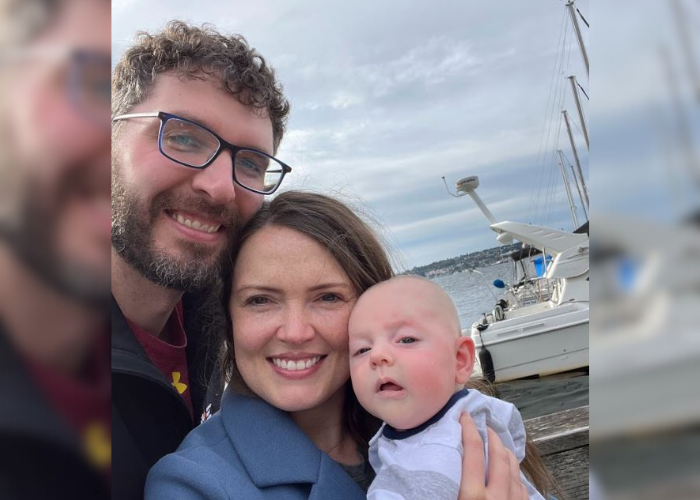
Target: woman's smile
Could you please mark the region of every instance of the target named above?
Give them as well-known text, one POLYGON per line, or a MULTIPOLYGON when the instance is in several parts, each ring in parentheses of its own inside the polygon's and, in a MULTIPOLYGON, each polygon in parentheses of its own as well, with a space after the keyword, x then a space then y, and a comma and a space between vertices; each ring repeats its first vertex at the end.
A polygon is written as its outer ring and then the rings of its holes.
POLYGON ((326 357, 327 356, 315 356, 306 358, 290 359, 282 357, 274 357, 268 358, 274 371, 281 376, 288 379, 302 379, 312 376, 320 370, 326 357))

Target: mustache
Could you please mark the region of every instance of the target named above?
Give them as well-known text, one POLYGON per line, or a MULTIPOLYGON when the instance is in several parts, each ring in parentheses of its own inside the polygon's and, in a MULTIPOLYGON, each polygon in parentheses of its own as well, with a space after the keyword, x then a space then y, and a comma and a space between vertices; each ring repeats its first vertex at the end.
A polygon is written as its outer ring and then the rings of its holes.
POLYGON ((235 207, 230 205, 214 204, 201 197, 193 196, 179 196, 169 192, 162 192, 155 196, 151 204, 149 216, 153 222, 161 212, 165 210, 181 210, 201 214, 227 227, 236 226, 238 222, 238 212, 235 207))

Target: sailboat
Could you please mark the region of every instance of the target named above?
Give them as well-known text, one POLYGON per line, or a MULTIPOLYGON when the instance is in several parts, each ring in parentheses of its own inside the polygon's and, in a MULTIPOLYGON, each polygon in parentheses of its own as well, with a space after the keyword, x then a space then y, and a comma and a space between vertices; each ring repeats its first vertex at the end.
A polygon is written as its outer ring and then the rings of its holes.
MULTIPOLYGON (((449 194, 456 197, 469 195, 487 219, 499 242, 505 245, 517 240, 528 248, 525 259, 529 259, 534 248, 541 255, 543 271, 541 276, 524 276, 507 287, 504 299, 497 301, 492 312, 486 313, 462 333, 473 338, 478 352, 482 373, 493 383, 534 376, 542 376, 589 367, 589 245, 588 222, 580 226, 568 175, 564 165, 568 161, 559 149, 559 167, 563 177, 575 229, 571 232, 540 226, 508 221, 501 222, 496 219, 476 193, 479 182, 478 176, 465 177, 455 183, 456 195, 447 188, 449 194)), ((572 181, 576 186, 584 213, 587 219, 588 193, 573 137, 568 113, 563 109, 562 113, 573 152, 576 168, 571 164, 572 181)), ((572 76, 570 81, 587 146, 588 134, 578 93, 576 79, 572 76)), ((567 4, 587 69, 588 61, 574 10, 574 2, 570 0, 567 4)))
POLYGON ((546 288, 552 294, 547 300, 525 301, 518 298, 517 290, 512 284, 506 292, 506 297, 495 304, 493 312, 485 314, 462 333, 472 337, 476 346, 483 374, 493 383, 534 376, 543 376, 588 367, 589 363, 589 237, 586 226, 579 232, 567 232, 546 227, 507 221, 498 222, 474 191, 479 184, 478 177, 473 176, 457 181, 457 192, 470 195, 491 223, 490 228, 497 233, 499 242, 508 243, 516 240, 553 257, 542 278, 530 278, 547 282, 539 288, 546 288))

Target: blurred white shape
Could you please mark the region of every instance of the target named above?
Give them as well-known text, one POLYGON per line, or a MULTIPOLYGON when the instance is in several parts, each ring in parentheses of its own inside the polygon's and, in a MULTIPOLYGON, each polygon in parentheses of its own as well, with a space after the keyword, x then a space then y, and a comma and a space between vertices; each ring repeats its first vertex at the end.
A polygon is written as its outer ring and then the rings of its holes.
POLYGON ((700 310, 697 306, 700 263, 700 231, 690 226, 668 226, 630 217, 607 214, 595 224, 595 243, 601 249, 614 249, 614 257, 602 261, 593 278, 604 299, 596 305, 591 323, 591 437, 595 439, 645 431, 661 430, 700 422, 700 387, 696 384, 700 365, 700 336, 697 331, 700 324, 700 310), (636 269, 627 280, 627 286, 619 286, 617 269, 629 258, 636 263, 636 269))

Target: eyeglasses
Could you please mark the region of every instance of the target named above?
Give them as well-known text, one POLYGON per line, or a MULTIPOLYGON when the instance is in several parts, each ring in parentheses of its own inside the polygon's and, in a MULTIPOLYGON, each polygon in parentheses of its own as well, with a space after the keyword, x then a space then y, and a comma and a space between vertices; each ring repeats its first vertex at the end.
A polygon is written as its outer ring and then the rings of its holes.
POLYGON ((107 127, 111 113, 111 57, 100 53, 85 51, 75 51, 72 55, 68 78, 68 90, 71 101, 77 109, 90 118, 107 127))
POLYGON ((211 165, 221 152, 227 149, 231 151, 233 164, 233 179, 236 184, 248 190, 259 194, 268 195, 273 193, 277 190, 286 174, 292 171, 291 167, 264 152, 231 144, 207 128, 193 121, 163 112, 125 114, 113 118, 112 122, 126 119, 156 117, 160 119, 160 126, 158 138, 158 144, 161 154, 180 165, 198 169, 204 169, 211 165))
POLYGON ((97 123, 108 125, 111 105, 111 60, 109 54, 87 50, 68 47, 53 47, 44 46, 38 47, 17 48, 0 53, 0 65, 11 63, 37 61, 55 61, 61 64, 60 69, 60 84, 64 87, 68 100, 75 109, 87 118, 97 123))

